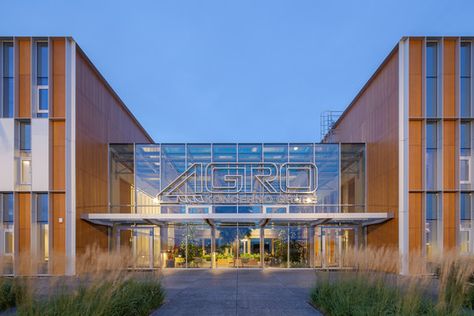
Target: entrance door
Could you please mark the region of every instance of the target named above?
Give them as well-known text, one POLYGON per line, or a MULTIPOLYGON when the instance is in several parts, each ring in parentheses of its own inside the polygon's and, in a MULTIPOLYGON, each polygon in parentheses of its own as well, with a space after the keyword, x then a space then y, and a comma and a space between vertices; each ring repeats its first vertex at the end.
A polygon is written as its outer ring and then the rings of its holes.
POLYGON ((349 251, 355 250, 357 245, 356 230, 354 227, 322 227, 321 230, 322 258, 322 268, 338 268, 347 267, 351 264, 345 259, 349 251))
POLYGON ((118 227, 116 237, 117 245, 120 252, 127 253, 131 256, 131 260, 127 263, 129 268, 138 269, 150 269, 154 268, 155 237, 154 227, 118 227))
POLYGON ((260 248, 261 242, 260 229, 258 226, 246 224, 236 224, 231 225, 221 224, 216 227, 216 235, 215 239, 216 245, 216 268, 256 268, 261 267, 261 253, 260 248))

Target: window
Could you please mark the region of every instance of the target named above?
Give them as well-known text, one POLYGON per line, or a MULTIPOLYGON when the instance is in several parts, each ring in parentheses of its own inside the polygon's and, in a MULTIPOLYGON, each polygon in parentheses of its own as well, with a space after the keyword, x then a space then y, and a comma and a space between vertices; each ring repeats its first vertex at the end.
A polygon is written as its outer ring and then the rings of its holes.
POLYGON ((31 149, 31 125, 29 121, 20 121, 20 150, 23 151, 30 151, 31 149))
POLYGON ((461 192, 460 210, 460 214, 459 239, 459 243, 460 253, 463 254, 471 253, 474 249, 472 238, 473 219, 473 209, 474 205, 472 203, 472 193, 461 192))
POLYGON ((460 99, 461 117, 471 117, 471 43, 467 42, 463 42, 461 44, 461 48, 460 55, 461 53, 460 62, 460 99))
POLYGON ((425 223, 425 237, 426 249, 425 247, 427 257, 430 257, 439 253, 440 248, 439 241, 442 232, 441 225, 441 217, 439 213, 440 209, 438 199, 438 193, 427 193, 426 196, 425 223))
POLYGON ((2 105, 2 108, 0 113, 0 117, 9 118, 13 117, 13 104, 14 90, 13 85, 14 81, 13 74, 14 74, 13 67, 13 42, 4 42, 2 52, 3 50, 2 77, 2 86, 3 96, 1 101, 2 105))
POLYGON ((437 117, 438 99, 438 81, 437 77, 438 73, 438 44, 435 42, 428 42, 426 46, 426 117, 437 117))
POLYGON ((48 274, 49 250, 49 212, 48 193, 37 193, 36 196, 36 208, 37 236, 36 240, 37 244, 37 251, 39 262, 38 272, 41 274, 48 274))
POLYGON ((37 57, 37 88, 36 111, 37 117, 48 117, 49 101, 49 91, 48 87, 49 83, 48 72, 49 65, 48 56, 48 42, 37 42, 36 50, 37 49, 36 55, 37 57))
POLYGON ((19 162, 19 179, 21 185, 27 185, 31 184, 31 175, 32 171, 31 156, 31 125, 29 121, 20 121, 19 124, 19 135, 20 133, 19 142, 20 155, 19 162))
POLYGON ((460 162, 459 166, 460 174, 460 184, 462 185, 471 184, 471 124, 468 122, 461 122, 461 127, 460 148, 461 146, 460 155, 460 162))
POLYGON ((21 176, 20 174, 21 179, 20 184, 26 185, 31 184, 31 171, 32 173, 31 166, 31 159, 27 158, 22 158, 21 161, 21 176))
POLYGON ((1 268, 0 273, 9 274, 13 274, 13 265, 14 243, 14 214, 13 193, 0 193, 0 256, 2 256, 4 262, 1 268))
POLYGON ((438 171, 437 164, 438 166, 438 137, 437 122, 427 122, 426 127, 426 186, 428 190, 432 190, 436 189, 437 185, 438 171))

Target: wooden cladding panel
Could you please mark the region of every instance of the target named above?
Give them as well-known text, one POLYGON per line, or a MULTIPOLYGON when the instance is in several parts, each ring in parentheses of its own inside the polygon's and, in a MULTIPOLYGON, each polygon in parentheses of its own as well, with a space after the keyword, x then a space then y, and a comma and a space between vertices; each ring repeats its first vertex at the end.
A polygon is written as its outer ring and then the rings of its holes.
POLYGON ((457 108, 456 104, 457 102, 456 98, 457 94, 457 65, 458 55, 456 45, 457 47, 457 39, 443 39, 443 59, 442 80, 443 90, 443 116, 446 118, 453 118, 457 116, 457 108))
POLYGON ((366 172, 367 182, 367 212, 389 211, 393 212, 395 218, 380 225, 372 225, 367 228, 367 241, 369 246, 387 246, 398 247, 398 104, 398 52, 396 48, 353 102, 339 122, 333 134, 327 141, 332 142, 363 142, 367 144, 366 150, 367 168, 366 172))
POLYGON ((456 242, 457 220, 457 216, 456 216, 458 208, 458 197, 457 193, 451 192, 444 192, 443 195, 443 201, 442 205, 443 209, 443 247, 445 251, 454 250, 457 244, 456 242))
POLYGON ((456 167, 458 159, 458 155, 457 136, 458 125, 457 121, 448 121, 444 120, 443 123, 443 143, 442 147, 443 163, 443 190, 453 190, 457 189, 457 178, 456 167))
POLYGON ((418 120, 416 121, 410 121, 409 124, 409 184, 409 190, 421 190, 423 186, 423 172, 424 168, 423 155, 424 123, 418 120))
POLYGON ((65 254, 65 241, 66 237, 65 232, 65 210, 66 206, 65 199, 65 193, 51 193, 50 197, 51 205, 51 218, 52 244, 53 264, 52 266, 53 270, 53 274, 64 274, 65 268, 66 259, 65 254))
POLYGON ((423 109, 422 105, 424 100, 423 93, 422 76, 423 78, 423 39, 410 39, 409 42, 409 117, 423 117, 423 109))
POLYGON ((76 185, 76 245, 79 256, 89 246, 96 244, 103 249, 108 249, 107 227, 93 225, 79 218, 83 213, 106 212, 108 205, 108 143, 120 143, 135 142, 148 143, 152 141, 141 128, 128 111, 123 107, 121 102, 104 80, 92 66, 82 51, 78 48, 76 56, 76 185))
POLYGON ((31 82, 32 78, 31 65, 31 40, 28 38, 20 38, 17 42, 17 69, 18 73, 16 81, 17 90, 16 97, 17 95, 16 108, 16 116, 19 118, 31 118, 31 82))
POLYGON ((409 193, 409 250, 410 254, 420 255, 422 251, 423 239, 422 233, 424 225, 423 220, 423 214, 424 204, 423 193, 415 193, 411 192, 413 193, 409 193))
POLYGON ((65 66, 65 47, 66 45, 65 38, 53 38, 51 41, 52 64, 51 69, 52 73, 51 88, 52 98, 51 103, 51 118, 65 118, 65 77, 66 73, 65 66))
POLYGON ((66 151, 65 142, 65 120, 55 120, 50 122, 51 165, 51 175, 50 182, 52 190, 61 191, 65 191, 65 158, 66 151))
POLYGON ((31 223, 31 193, 16 193, 16 222, 18 226, 16 230, 16 236, 18 248, 18 255, 15 257, 19 260, 16 260, 17 265, 16 270, 18 274, 23 275, 31 273, 31 223))

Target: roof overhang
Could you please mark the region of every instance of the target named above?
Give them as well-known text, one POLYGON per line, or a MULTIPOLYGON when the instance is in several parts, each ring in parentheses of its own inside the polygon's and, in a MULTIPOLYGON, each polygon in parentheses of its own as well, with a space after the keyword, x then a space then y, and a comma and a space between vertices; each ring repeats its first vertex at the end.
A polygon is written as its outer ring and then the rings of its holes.
POLYGON ((212 225, 217 222, 254 222, 262 226, 270 222, 307 222, 313 225, 332 224, 358 224, 365 226, 382 223, 393 218, 393 212, 367 212, 365 213, 277 213, 273 214, 263 213, 241 214, 154 214, 108 213, 90 213, 81 215, 82 219, 94 224, 107 226, 122 225, 162 225, 168 223, 205 222, 212 225))

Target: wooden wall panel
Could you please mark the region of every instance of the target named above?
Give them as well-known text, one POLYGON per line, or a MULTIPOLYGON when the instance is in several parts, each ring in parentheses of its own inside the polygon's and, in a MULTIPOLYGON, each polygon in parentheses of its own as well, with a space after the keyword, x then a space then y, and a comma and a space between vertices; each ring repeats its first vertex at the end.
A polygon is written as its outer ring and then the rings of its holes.
POLYGON ((51 91, 52 95, 51 104, 51 117, 56 118, 65 118, 65 56, 65 38, 53 38, 51 41, 52 64, 51 69, 52 75, 50 76, 51 84, 51 91))
POLYGON ((424 153, 423 146, 424 132, 424 123, 420 120, 415 121, 409 121, 409 171, 409 190, 421 190, 423 186, 423 169, 424 163, 423 159, 424 153))
POLYGON ((17 266, 16 269, 16 273, 21 275, 30 274, 31 272, 31 220, 31 193, 16 193, 16 217, 18 225, 16 237, 18 239, 17 243, 18 247, 18 253, 16 262, 17 266))
POLYGON ((423 39, 418 39, 410 38, 409 43, 409 117, 423 117, 423 109, 422 105, 424 101, 423 87, 422 83, 422 79, 424 71, 423 52, 423 39))
POLYGON ((413 193, 409 193, 409 251, 411 255, 419 255, 422 253, 423 237, 422 233, 424 225, 423 220, 423 216, 424 202, 423 193, 415 193, 411 192, 413 193))
POLYGON ((457 115, 457 108, 456 104, 457 100, 457 59, 458 61, 457 54, 458 55, 456 46, 458 41, 455 39, 445 38, 443 41, 443 63, 442 74, 443 96, 443 116, 446 118, 455 118, 457 115))
POLYGON ((454 250, 457 245, 456 240, 457 222, 458 198, 457 193, 453 192, 445 192, 443 195, 443 201, 442 205, 443 209, 443 247, 445 251, 454 250))
POLYGON ((443 163, 443 190, 453 190, 457 189, 457 175, 456 168, 458 159, 458 155, 457 136, 458 124, 456 121, 452 121, 445 120, 443 123, 443 129, 442 127, 443 135, 442 139, 443 141, 442 147, 443 163))
POLYGON ((329 142, 364 142, 368 145, 366 154, 367 162, 367 211, 372 212, 384 212, 389 211, 393 212, 395 218, 385 223, 368 227, 367 242, 369 246, 391 246, 398 249, 398 109, 398 49, 396 47, 351 104, 337 125, 332 136, 325 140, 329 142))
POLYGON ((50 181, 51 189, 57 191, 65 191, 65 156, 66 152, 65 143, 66 136, 65 131, 65 120, 55 120, 50 122, 50 133, 51 155, 51 174, 50 181))
POLYGON ((153 141, 124 106, 122 102, 111 89, 106 82, 92 65, 82 51, 78 49, 76 56, 76 160, 76 197, 77 231, 76 244, 78 256, 88 247, 95 244, 104 249, 108 248, 107 228, 103 226, 93 225, 79 218, 83 213, 106 212, 108 205, 108 143, 120 143, 135 142, 148 143, 153 141))
POLYGON ((52 242, 52 255, 53 265, 52 263, 53 274, 63 274, 65 270, 65 241, 66 237, 65 232, 65 210, 66 206, 65 201, 65 193, 51 193, 50 197, 51 205, 51 220, 52 242))
POLYGON ((16 81, 17 90, 16 94, 17 98, 16 105, 16 116, 19 118, 31 118, 31 73, 31 40, 28 38, 19 38, 17 42, 17 73, 18 73, 16 81))

